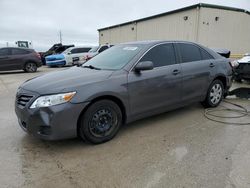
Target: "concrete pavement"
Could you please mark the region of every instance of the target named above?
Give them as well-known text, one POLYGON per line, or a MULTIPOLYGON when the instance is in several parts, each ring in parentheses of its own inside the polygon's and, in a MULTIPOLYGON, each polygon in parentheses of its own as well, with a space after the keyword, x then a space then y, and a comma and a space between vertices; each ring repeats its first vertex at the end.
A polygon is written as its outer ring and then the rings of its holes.
MULTIPOLYGON (((22 131, 18 124, 14 111, 15 91, 21 83, 28 79, 58 69, 42 67, 37 73, 30 74, 17 71, 13 73, 0 73, 0 187, 39 187, 43 188, 62 187, 143 187, 178 187, 182 188, 186 187, 227 188, 250 188, 250 126, 240 126, 221 124, 207 120, 203 115, 204 111, 203 107, 199 104, 194 105, 132 123, 123 127, 115 138, 109 142, 101 145, 90 145, 76 139, 52 142, 44 141, 34 138, 22 131)), ((235 103, 240 104, 250 110, 250 100, 230 99, 235 103)), ((235 120, 238 122, 250 121, 250 116, 235 120)), ((233 87, 240 87, 235 83, 233 87)), ((243 85, 250 88, 249 84, 243 85)))

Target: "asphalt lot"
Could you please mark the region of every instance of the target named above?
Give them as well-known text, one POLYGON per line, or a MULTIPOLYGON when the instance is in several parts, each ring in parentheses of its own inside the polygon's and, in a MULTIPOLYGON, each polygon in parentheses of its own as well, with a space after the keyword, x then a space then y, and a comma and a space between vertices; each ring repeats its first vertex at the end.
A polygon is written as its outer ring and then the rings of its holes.
MULTIPOLYGON (((123 127, 117 136, 110 142, 96 146, 87 144, 78 139, 52 142, 44 141, 31 137, 20 129, 14 111, 15 91, 21 83, 28 79, 58 69, 42 67, 37 73, 30 74, 20 71, 4 73, 0 73, 0 187, 66 187, 134 187, 194 187, 219 188, 250 187, 250 126, 241 126, 221 124, 207 120, 204 116, 204 108, 198 103, 191 106, 135 122, 123 127)), ((250 110, 250 100, 234 99, 230 100, 250 110)), ((240 122, 250 121, 250 116, 234 120, 240 122)), ((249 88, 250 84, 240 84, 249 88)), ((241 87, 238 83, 232 87, 241 87)))

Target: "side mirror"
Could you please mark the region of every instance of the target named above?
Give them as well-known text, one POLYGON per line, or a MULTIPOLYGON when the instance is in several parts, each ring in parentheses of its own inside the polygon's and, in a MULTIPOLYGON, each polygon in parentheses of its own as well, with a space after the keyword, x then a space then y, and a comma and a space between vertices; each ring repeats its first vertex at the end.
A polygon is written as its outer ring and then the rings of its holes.
POLYGON ((135 67, 135 71, 138 72, 147 70, 151 70, 155 67, 154 66, 153 62, 149 61, 142 61, 144 62, 139 62, 135 67))
POLYGON ((70 55, 73 53, 69 52, 66 54, 70 55))

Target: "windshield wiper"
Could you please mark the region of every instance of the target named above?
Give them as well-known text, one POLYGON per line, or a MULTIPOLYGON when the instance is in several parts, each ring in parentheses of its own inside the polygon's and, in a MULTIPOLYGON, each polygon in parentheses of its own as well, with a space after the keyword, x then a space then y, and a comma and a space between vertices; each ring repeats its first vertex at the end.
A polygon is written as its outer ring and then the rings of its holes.
POLYGON ((82 66, 85 68, 93 69, 97 70, 101 70, 101 68, 94 67, 93 65, 89 65, 87 66, 82 66))

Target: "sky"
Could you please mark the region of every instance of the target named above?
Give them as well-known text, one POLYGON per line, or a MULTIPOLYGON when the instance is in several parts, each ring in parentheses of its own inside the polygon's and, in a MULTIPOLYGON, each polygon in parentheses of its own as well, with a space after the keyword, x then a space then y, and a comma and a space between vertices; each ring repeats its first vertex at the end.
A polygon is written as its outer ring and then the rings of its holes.
POLYGON ((95 0, 27 0, 0 0, 0 47, 6 46, 7 41, 10 46, 15 44, 15 41, 22 40, 32 41, 33 48, 39 51, 46 51, 54 44, 60 42, 59 37, 59 32, 61 29, 63 44, 88 45, 98 45, 98 33, 97 29, 149 16, 188 6, 199 3, 205 3, 228 6, 245 9, 250 11, 250 0, 186 0, 184 1, 176 0, 177 1, 169 0, 95 0))

